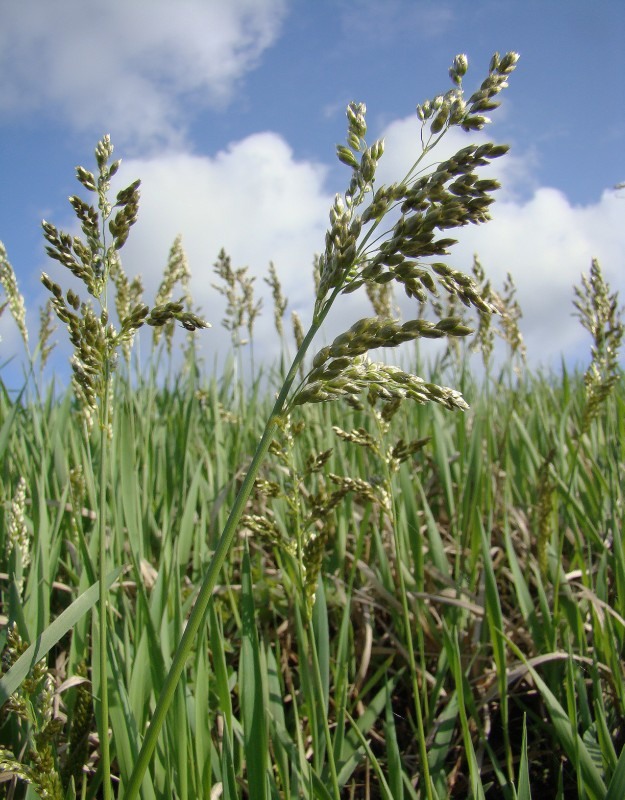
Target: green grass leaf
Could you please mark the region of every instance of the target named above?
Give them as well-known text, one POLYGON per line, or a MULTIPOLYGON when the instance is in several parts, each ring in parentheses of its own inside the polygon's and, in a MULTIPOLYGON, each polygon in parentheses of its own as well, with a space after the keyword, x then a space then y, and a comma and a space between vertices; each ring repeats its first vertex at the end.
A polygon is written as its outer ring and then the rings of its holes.
MULTIPOLYGON (((0 680, 0 706, 4 704, 17 689, 35 664, 44 657, 83 616, 97 603, 99 594, 99 582, 97 582, 79 597, 52 622, 37 638, 20 657, 6 674, 0 680)), ((106 580, 107 588, 111 587, 122 571, 122 566, 109 573, 106 580)))
POLYGON ((625 796, 625 747, 624 745, 617 763, 616 769, 608 786, 606 795, 604 800, 622 800, 625 796))
POLYGON ((523 721, 523 731, 522 738, 521 755, 519 767, 519 775, 517 793, 517 800, 532 800, 531 794, 529 768, 528 760, 527 733, 526 717, 524 714, 523 721))
POLYGON ((265 685, 261 668, 261 657, 256 622, 249 552, 246 539, 242 565, 242 638, 239 677, 242 721, 249 793, 250 800, 267 800, 268 728, 268 722, 265 685))
POLYGON ((580 777, 587 792, 592 800, 605 800, 606 789, 603 779, 582 739, 577 732, 573 730, 570 718, 548 686, 531 664, 529 664, 515 644, 508 640, 511 647, 519 658, 524 662, 542 696, 552 722, 554 736, 561 746, 571 761, 575 770, 580 773, 580 777))

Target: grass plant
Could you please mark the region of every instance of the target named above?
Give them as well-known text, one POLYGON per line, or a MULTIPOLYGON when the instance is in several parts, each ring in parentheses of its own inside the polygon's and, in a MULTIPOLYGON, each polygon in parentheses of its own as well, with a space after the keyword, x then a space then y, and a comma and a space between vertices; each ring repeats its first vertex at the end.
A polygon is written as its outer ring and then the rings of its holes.
MULTIPOLYGON (((385 454, 374 411, 316 404, 306 412, 306 425, 293 439, 290 457, 306 481, 301 487, 302 531, 317 530, 315 506, 329 508, 322 525, 325 541, 310 628, 307 621, 297 555, 255 530, 249 540, 251 584, 243 581, 245 521, 215 588, 211 609, 184 675, 184 693, 167 722, 150 771, 153 796, 199 796, 211 793, 219 783, 233 796, 249 794, 245 742, 252 741, 241 706, 243 686, 260 686, 267 737, 269 796, 319 796, 330 785, 321 714, 326 707, 339 787, 346 797, 379 793, 378 767, 394 793, 401 782, 406 797, 427 796, 422 782, 415 702, 420 699, 433 796, 469 795, 465 715, 486 796, 512 797, 519 786, 523 719, 526 723, 527 769, 533 796, 557 796, 561 770, 562 796, 575 795, 584 750, 601 756, 599 773, 607 791, 617 772, 623 744, 623 568, 619 468, 605 442, 605 431, 623 431, 623 382, 594 421, 569 492, 571 440, 583 415, 585 392, 583 376, 527 375, 517 383, 487 395, 477 385, 464 388, 475 404, 464 416, 434 413, 434 407, 401 405, 391 419, 385 442, 409 441, 415 430, 430 438, 392 473, 407 606, 416 643, 416 674, 411 671, 391 520, 380 504, 379 464, 362 444, 346 441, 339 448, 332 426, 348 432, 364 430, 385 454), (553 446, 553 420, 562 439, 553 461, 552 529, 546 575, 540 570, 536 518, 542 454, 553 446), (257 639, 246 628, 252 660, 243 661, 243 585, 253 590, 257 639), (558 529, 564 530, 559 605, 556 618, 553 597, 558 529), (351 478, 353 489, 335 506, 331 494, 351 482, 334 483, 330 475, 351 478), (323 704, 312 660, 310 633, 315 635, 323 704), (311 473, 308 460, 332 449, 326 461, 311 473)), ((271 410, 270 396, 258 397, 246 420, 233 420, 225 413, 233 386, 209 382, 200 396, 191 378, 169 387, 119 385, 111 457, 112 489, 108 515, 120 532, 115 546, 133 566, 121 586, 110 591, 117 656, 134 724, 119 707, 112 716, 114 773, 131 770, 140 732, 151 718, 150 700, 161 687, 181 629, 237 488, 235 476, 256 444, 258 409, 271 410)), ((23 600, 11 607, 8 583, 3 586, 4 613, 29 620, 27 631, 40 629, 86 587, 74 525, 89 539, 96 523, 85 511, 95 507, 95 486, 88 487, 67 510, 48 505, 53 498, 69 497, 70 468, 80 459, 88 466, 81 428, 66 396, 46 407, 26 406, 14 417, 9 440, 13 476, 24 474, 27 495, 23 515, 33 545, 23 600), (45 423, 46 441, 33 447, 45 423)), ((79 624, 55 646, 48 668, 58 689, 91 654, 89 626, 79 624)), ((262 483, 245 510, 249 517, 267 517, 284 539, 293 529, 293 511, 262 483)), ((64 765, 65 713, 72 717, 80 686, 61 689, 56 759, 64 765)), ((21 753, 29 724, 9 715, 2 726, 4 747, 21 753)), ((292 496, 296 476, 271 458, 262 472, 292 496)), ((96 791, 99 748, 92 735, 85 761, 85 778, 96 791)))
MULTIPOLYGON (((2 643, 0 754, 4 796, 63 798, 429 798, 621 797, 625 778, 625 685, 621 663, 625 638, 622 452, 625 412, 618 350, 622 336, 620 309, 596 262, 575 292, 575 308, 594 341, 587 373, 535 374, 527 370, 512 279, 497 293, 477 260, 470 276, 441 261, 453 245, 449 229, 486 220, 496 182, 478 178, 477 169, 505 152, 503 145, 469 145, 444 162, 428 165, 428 154, 450 126, 480 130, 516 63, 516 55, 494 56, 482 87, 465 99, 466 56, 458 56, 451 67, 452 89, 417 107, 423 128, 421 153, 407 175, 391 186, 374 185, 383 142, 366 143, 365 106, 349 104, 347 140, 337 154, 351 171, 347 191, 333 202, 324 252, 315 260, 313 317, 308 328, 295 319, 296 354, 289 361, 282 321, 287 306, 275 267, 269 273, 275 324, 285 348, 270 391, 244 384, 238 362, 259 311, 246 270, 233 269, 224 251, 217 257, 238 378, 203 376, 190 345, 181 374, 157 370, 164 342, 153 336, 155 369, 131 376, 127 355, 135 332, 145 322, 161 330, 168 353, 175 320, 188 330, 205 325, 190 309, 188 270, 179 238, 173 245, 154 309, 142 303, 140 282, 126 279, 118 256, 138 212, 138 181, 109 200, 112 147, 106 136, 96 147, 97 173, 79 167, 76 176, 95 204, 71 197, 83 234, 79 239, 43 223, 50 254, 82 282, 91 302, 44 276, 55 314, 68 329, 73 346, 73 393, 45 392, 23 402, 0 390, 0 524, 2 643), (369 361, 368 351, 432 338, 458 342, 424 381, 417 356, 403 368, 369 361), (366 290, 375 312, 308 356, 333 305, 358 288, 366 290), (471 313, 478 319, 472 346, 482 353, 487 376, 480 385, 466 369, 471 313), (420 314, 404 323, 393 317, 393 286, 413 297, 420 314), (509 345, 510 361, 498 375, 490 362, 495 329, 509 345), (179 283, 187 306, 171 299, 179 283)), ((4 254, 5 292, 19 294, 4 254)))

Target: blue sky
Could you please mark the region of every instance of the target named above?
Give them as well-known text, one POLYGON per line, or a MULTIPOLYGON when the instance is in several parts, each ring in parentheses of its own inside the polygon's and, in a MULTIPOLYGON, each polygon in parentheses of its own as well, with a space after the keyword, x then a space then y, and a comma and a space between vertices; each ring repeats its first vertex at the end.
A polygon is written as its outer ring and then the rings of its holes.
MULTIPOLYGON (((415 104, 451 88, 447 71, 455 54, 467 53, 470 67, 464 83, 469 93, 483 80, 493 51, 517 50, 522 56, 492 121, 482 134, 451 135, 448 148, 488 139, 511 144, 511 152, 496 168, 502 187, 489 224, 465 231, 449 262, 468 271, 475 251, 497 287, 511 271, 524 313, 522 325, 532 363, 557 364, 561 354, 584 365, 589 343, 572 314, 572 287, 597 256, 613 289, 625 290, 625 192, 612 188, 625 180, 625 93, 622 81, 625 4, 620 0, 407 1, 203 0, 55 0, 14 0, 0 4, 0 232, 27 303, 32 339, 36 339, 39 306, 47 299, 39 280, 42 269, 64 285, 63 269, 45 258, 41 218, 72 230, 73 220, 66 197, 80 189, 73 176, 77 163, 92 169, 94 144, 108 131, 123 162, 120 181, 143 180, 139 221, 121 255, 128 274, 142 273, 148 302, 159 282, 173 238, 181 232, 193 276, 192 293, 214 328, 201 334, 207 356, 225 347, 221 298, 212 287, 212 263, 224 246, 237 266, 250 265, 260 291, 269 260, 273 260, 293 308, 306 320, 312 303, 311 258, 321 250, 331 198, 346 187, 350 171, 335 160, 335 144, 345 140, 345 105, 351 100, 367 102, 369 138, 386 137, 380 179, 390 183, 419 152, 415 104)), ((353 295, 330 324, 329 335, 371 311, 366 300, 353 295)), ((267 310, 258 327, 257 351, 271 360, 275 350, 270 297, 265 298, 267 310)), ((21 347, 7 312, 0 319, 0 364, 21 347)))

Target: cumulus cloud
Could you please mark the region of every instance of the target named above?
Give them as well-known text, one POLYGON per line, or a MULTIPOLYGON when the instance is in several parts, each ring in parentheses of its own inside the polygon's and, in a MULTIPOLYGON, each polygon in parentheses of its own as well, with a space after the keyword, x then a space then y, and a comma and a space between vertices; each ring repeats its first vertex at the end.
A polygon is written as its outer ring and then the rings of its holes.
POLYGON ((87 3, 82 0, 31 0, 27 3, 3 3, 0 15, 0 107, 5 113, 46 111, 82 130, 111 131, 117 140, 143 145, 179 143, 184 135, 181 100, 191 100, 199 106, 222 104, 229 100, 238 81, 257 64, 260 55, 277 39, 286 10, 285 0, 178 0, 174 10, 169 0, 152 0, 148 3, 115 0, 105 3, 87 3))
POLYGON ((502 202, 493 209, 493 218, 483 236, 480 231, 469 231, 462 243, 463 251, 477 250, 488 273, 501 283, 506 272, 511 273, 518 288, 518 296, 524 315, 522 326, 532 360, 552 364, 561 354, 575 361, 587 362, 590 340, 573 315, 573 285, 579 285, 582 272, 588 274, 592 258, 598 258, 605 278, 613 290, 618 290, 622 299, 625 288, 622 267, 625 251, 625 238, 622 225, 623 205, 611 191, 606 191, 596 203, 586 206, 573 206, 562 192, 552 188, 541 187, 525 202, 502 202))
MULTIPOLYGON (((176 234, 181 232, 193 274, 193 294, 213 323, 219 323, 224 304, 211 285, 214 280, 212 265, 222 245, 232 257, 234 266, 249 265, 251 273, 258 275, 257 288, 265 297, 266 312, 258 329, 259 351, 271 358, 277 347, 272 327, 271 301, 262 279, 270 259, 275 263, 292 307, 309 319, 312 302, 311 262, 314 253, 322 250, 329 206, 335 190, 345 187, 327 187, 328 169, 322 165, 295 159, 287 143, 275 133, 259 133, 237 142, 213 157, 179 154, 128 163, 124 176, 142 178, 143 190, 140 219, 123 254, 127 267, 143 272, 150 292, 158 283, 167 251, 176 234)), ((495 161, 488 171, 502 182, 489 224, 464 228, 456 234, 459 241, 448 260, 454 267, 469 271, 476 252, 495 287, 501 287, 508 271, 513 275, 524 316, 521 324, 532 363, 557 364, 561 354, 583 359, 589 351, 585 333, 572 315, 572 288, 589 269, 591 258, 597 257, 613 289, 625 289, 621 268, 625 254, 624 201, 609 190, 594 204, 576 207, 557 189, 537 186, 532 177, 532 158, 513 148, 510 154, 495 161)), ((418 127, 414 118, 392 122, 384 132, 386 148, 379 170, 379 181, 388 183, 403 176, 417 154, 418 127)), ((327 337, 334 335, 358 318, 373 313, 365 296, 355 294, 341 298, 340 307, 328 321, 327 337)), ((487 132, 468 136, 452 131, 440 151, 432 153, 423 164, 433 163, 470 142, 483 143, 487 132)), ((398 296, 404 315, 414 313, 413 302, 398 296)), ((206 333, 209 350, 226 334, 206 333)))
POLYGON ((233 267, 248 266, 250 275, 255 275, 257 294, 264 297, 265 311, 257 325, 259 341, 258 354, 270 362, 280 347, 273 330, 271 298, 264 281, 270 260, 274 262, 292 308, 309 315, 313 298, 312 264, 314 253, 322 247, 331 197, 325 189, 326 166, 296 159, 284 138, 268 131, 250 136, 211 157, 184 153, 124 162, 122 176, 126 182, 140 176, 142 183, 139 219, 121 255, 127 272, 142 273, 147 297, 152 297, 160 282, 168 251, 176 235, 181 234, 192 274, 192 295, 204 315, 213 325, 213 330, 200 334, 209 355, 229 349, 228 335, 219 324, 223 314, 223 299, 211 285, 216 281, 213 265, 222 246, 232 258, 233 267))
MULTIPOLYGON (((484 225, 466 227, 452 234, 459 240, 448 260, 451 265, 466 271, 472 265, 473 254, 477 253, 488 276, 496 287, 501 287, 508 272, 512 275, 518 290, 518 299, 524 314, 521 326, 532 362, 557 365, 561 354, 571 359, 586 360, 589 347, 587 335, 573 316, 573 285, 579 285, 582 272, 588 274, 592 258, 599 258, 605 278, 622 297, 625 293, 625 279, 622 269, 625 257, 624 199, 611 190, 606 190, 596 202, 586 205, 575 205, 558 189, 538 185, 533 174, 534 156, 513 145, 508 155, 494 161, 483 173, 497 178, 503 187, 495 193, 496 201, 492 208, 492 220, 484 225)), ((379 172, 380 181, 390 182, 404 175, 414 161, 417 150, 419 126, 415 118, 394 121, 384 132, 386 148, 379 172)), ((435 163, 470 143, 480 144, 492 140, 488 129, 467 135, 453 129, 424 161, 424 165, 435 163)))
MULTIPOLYGON (((274 262, 289 301, 289 312, 295 308, 308 324, 313 304, 312 258, 323 249, 329 209, 335 192, 346 185, 329 186, 330 166, 296 158, 288 143, 276 133, 264 131, 232 143, 229 147, 209 157, 181 152, 124 161, 118 177, 124 184, 138 177, 143 181, 138 221, 121 253, 126 271, 143 275, 148 303, 157 289, 173 239, 181 233, 192 274, 191 294, 214 329, 197 333, 207 364, 230 350, 230 336, 220 325, 224 309, 223 299, 211 285, 216 279, 212 267, 222 246, 230 254, 234 267, 248 266, 266 305, 255 330, 255 355, 257 362, 274 363, 280 347, 273 326, 272 300, 263 280, 270 260, 274 262)), ((476 252, 495 287, 500 289, 508 271, 513 275, 524 316, 521 323, 531 363, 558 366, 561 355, 586 364, 590 341, 573 314, 573 286, 589 268, 592 257, 597 257, 613 290, 625 291, 622 269, 625 253, 624 199, 608 190, 594 203, 574 206, 563 193, 553 188, 537 186, 532 176, 532 160, 516 147, 510 154, 495 161, 490 171, 503 183, 489 223, 460 229, 448 263, 468 272, 476 252)), ((387 183, 402 177, 417 154, 418 128, 413 119, 394 121, 384 132, 386 148, 379 170, 379 181, 387 183)), ((363 292, 341 297, 324 330, 326 341, 373 310, 363 292)), ((425 165, 448 155, 469 142, 485 142, 486 134, 466 136, 452 131, 442 151, 426 159, 425 165)), ((404 317, 415 314, 414 302, 398 295, 404 317)), ((428 342, 423 354, 433 352, 428 342)), ((350 173, 345 167, 345 185, 350 173)))

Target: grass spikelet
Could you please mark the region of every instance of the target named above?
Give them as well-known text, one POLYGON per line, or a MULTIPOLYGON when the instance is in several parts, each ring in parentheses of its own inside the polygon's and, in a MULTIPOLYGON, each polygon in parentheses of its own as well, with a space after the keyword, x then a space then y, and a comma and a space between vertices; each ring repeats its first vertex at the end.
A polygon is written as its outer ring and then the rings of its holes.
POLYGON ((308 537, 303 549, 302 564, 304 575, 304 584, 306 603, 309 615, 311 615, 315 600, 318 582, 321 571, 326 545, 330 532, 328 528, 324 526, 320 532, 313 533, 308 537))
POLYGON ((89 735, 92 731, 94 719, 93 712, 93 698, 91 690, 91 682, 87 680, 87 665, 83 662, 76 667, 76 676, 84 678, 77 686, 70 724, 67 749, 67 754, 61 775, 63 785, 67 791, 71 778, 77 787, 80 783, 80 778, 89 754, 89 735))
POLYGON ((214 265, 215 274, 221 279, 222 284, 211 284, 215 289, 226 298, 225 316, 222 320, 223 327, 231 333, 233 347, 236 349, 252 341, 254 323, 262 307, 262 299, 254 303, 254 287, 255 277, 248 275, 248 267, 233 269, 230 256, 222 248, 214 265), (241 333, 242 328, 246 330, 248 338, 243 337, 241 333))
POLYGON ((291 315, 293 334, 296 343, 297 349, 301 348, 304 339, 305 333, 303 326, 302 321, 299 315, 296 311, 293 311, 291 315))
POLYGON ((19 594, 23 593, 24 575, 31 563, 31 540, 25 518, 26 492, 26 482, 24 478, 20 477, 10 506, 7 514, 6 525, 6 541, 5 545, 9 556, 13 555, 14 578, 19 594))
POLYGON ((375 314, 379 317, 384 318, 392 317, 396 312, 394 302, 394 296, 391 282, 381 283, 369 282, 365 284, 365 290, 374 310, 375 314))
MULTIPOLYGON (((7 709, 19 719, 25 731, 27 746, 25 753, 30 764, 17 759, 11 751, 0 748, 0 765, 3 771, 26 783, 31 784, 40 797, 52 800, 63 800, 64 796, 56 760, 57 742, 61 729, 61 721, 55 716, 54 691, 54 682, 44 659, 34 665, 29 675, 22 683, 18 691, 12 695, 7 704, 7 709)), ((3 673, 7 672, 27 647, 19 634, 15 625, 10 625, 2 661, 3 673)))
MULTIPOLYGON (((242 516, 241 521, 243 525, 260 538, 265 545, 270 547, 274 546, 285 549, 289 548, 289 544, 285 541, 283 536, 275 523, 266 516, 246 514, 242 516)), ((260 486, 258 491, 263 491, 260 486)))
MULTIPOLYGON (((180 284, 183 294, 182 300, 189 308, 191 304, 191 298, 189 290, 190 271, 186 254, 183 247, 181 234, 178 234, 175 239, 169 252, 168 258, 163 277, 155 298, 155 305, 163 305, 171 301, 175 285, 180 284)), ((167 353, 171 356, 173 337, 175 326, 174 321, 170 320, 163 326, 153 327, 153 347, 157 345, 163 333, 165 336, 167 353)))
MULTIPOLYGON (((4 245, 0 240, 0 285, 3 289, 7 299, 6 303, 13 318, 17 326, 25 346, 28 352, 28 332, 26 324, 26 312, 24 299, 19 291, 16 277, 13 268, 8 259, 7 253, 4 245)), ((3 306, 0 311, 2 313, 3 306)))
POLYGON ((504 282, 502 294, 496 293, 495 304, 499 313, 499 335, 508 345, 511 362, 518 361, 517 372, 526 362, 526 346, 518 323, 523 316, 521 308, 516 297, 516 287, 512 275, 508 273, 504 282))
POLYGON ((49 297, 40 311, 40 322, 38 342, 40 365, 41 370, 44 369, 51 354, 57 342, 51 342, 51 338, 57 327, 54 322, 54 310, 52 301, 49 297))
MULTIPOLYGON (((305 333, 301 318, 296 311, 291 311, 291 321, 295 343, 298 351, 301 349, 305 337, 305 333)), ((306 375, 304 362, 302 361, 299 366, 299 374, 301 381, 304 381, 306 375)))
MULTIPOLYGON (((494 343, 494 328, 492 324, 493 315, 488 312, 478 312, 478 328, 471 344, 471 350, 475 352, 480 352, 485 369, 489 369, 494 343)), ((472 272, 477 283, 481 288, 482 295, 492 302, 494 300, 490 282, 486 278, 485 271, 476 253, 473 260, 472 272)))
POLYGON ((338 359, 319 369, 315 374, 315 379, 311 381, 294 397, 293 404, 318 403, 368 392, 370 396, 387 401, 397 398, 402 399, 407 398, 419 403, 435 402, 450 409, 467 410, 468 406, 459 392, 450 388, 430 383, 397 367, 372 362, 362 356, 352 359, 345 365, 338 359), (337 360, 341 366, 336 365, 337 360))
MULTIPOLYGON (((123 268, 120 259, 114 259, 111 264, 111 280, 115 288, 114 296, 116 313, 119 319, 124 320, 129 319, 132 312, 136 309, 143 308, 143 286, 141 276, 136 276, 130 281, 123 268)), ((132 345, 133 335, 126 335, 120 338, 121 351, 125 361, 129 364, 132 345)))
POLYGON ((610 294, 608 285, 605 281, 598 261, 593 258, 589 276, 582 275, 581 286, 574 287, 575 296, 574 305, 582 325, 591 335, 593 342, 591 349, 592 361, 585 374, 586 402, 581 427, 582 433, 587 431, 610 395, 619 378, 618 369, 619 352, 625 328, 622 321, 622 311, 618 305, 618 292, 610 294))
POLYGON ((274 264, 270 261, 269 268, 269 277, 264 279, 265 283, 271 288, 274 306, 274 324, 279 337, 282 338, 283 334, 283 325, 282 320, 288 304, 288 300, 282 295, 282 287, 274 264))
POLYGON ((81 225, 83 240, 60 231, 51 223, 43 221, 42 226, 49 256, 63 265, 84 283, 86 290, 98 302, 99 310, 95 309, 90 301, 83 302, 76 291, 69 289, 64 297, 63 290, 46 273, 42 273, 42 282, 52 295, 51 302, 58 318, 66 325, 74 351, 71 361, 74 387, 87 427, 91 428, 99 407, 106 410, 106 421, 101 414, 100 425, 109 429, 111 379, 117 363, 119 348, 127 356, 136 331, 145 324, 157 327, 177 319, 187 331, 209 326, 192 312, 185 311, 183 302, 161 302, 151 309, 141 301, 142 288, 140 280, 129 281, 122 267, 119 254, 138 215, 140 181, 136 180, 118 193, 113 203, 109 196, 111 179, 119 170, 120 160, 109 164, 113 151, 109 136, 105 136, 96 147, 97 177, 83 167, 76 167, 76 177, 83 187, 97 196, 97 208, 76 196, 70 197, 70 202, 81 225), (107 287, 110 280, 116 290, 114 297, 119 317, 119 330, 109 319, 107 287), (113 237, 112 244, 107 244, 109 233, 113 237))
MULTIPOLYGON (((427 172, 421 162, 449 128, 457 124, 466 130, 480 129, 489 121, 479 113, 501 91, 518 58, 517 54, 508 54, 491 62, 489 74, 480 91, 465 102, 462 87, 466 59, 458 57, 450 73, 454 86, 448 93, 417 107, 422 124, 422 154, 400 182, 374 190, 376 166, 384 151, 384 142, 380 140, 368 146, 364 138, 367 130, 365 104, 351 103, 347 110, 348 125, 347 146, 338 145, 338 158, 352 169, 352 179, 344 196, 337 195, 330 211, 330 226, 326 235, 326 248, 316 264, 319 276, 315 317, 323 317, 337 294, 354 292, 362 286, 383 286, 392 282, 402 286, 406 294, 424 304, 429 296, 437 298, 439 289, 484 313, 494 313, 496 308, 472 277, 434 258, 447 255, 455 240, 444 235, 448 229, 489 220, 488 208, 493 201, 491 194, 500 186, 496 180, 479 178, 476 170, 508 151, 506 147, 492 144, 469 145, 427 172), (402 214, 386 237, 373 238, 374 233, 389 210, 398 206, 402 214), (368 199, 369 203, 361 214, 358 210, 368 199), (424 133, 429 124, 430 136, 424 133)), ((336 340, 321 359, 317 356, 302 396, 316 403, 346 394, 338 391, 337 380, 345 376, 318 372, 327 357, 358 356, 375 347, 391 347, 414 338, 465 335, 471 331, 458 320, 443 319, 437 327, 419 318, 405 323, 400 333, 388 320, 382 320, 376 333, 373 321, 363 320, 336 340)))

